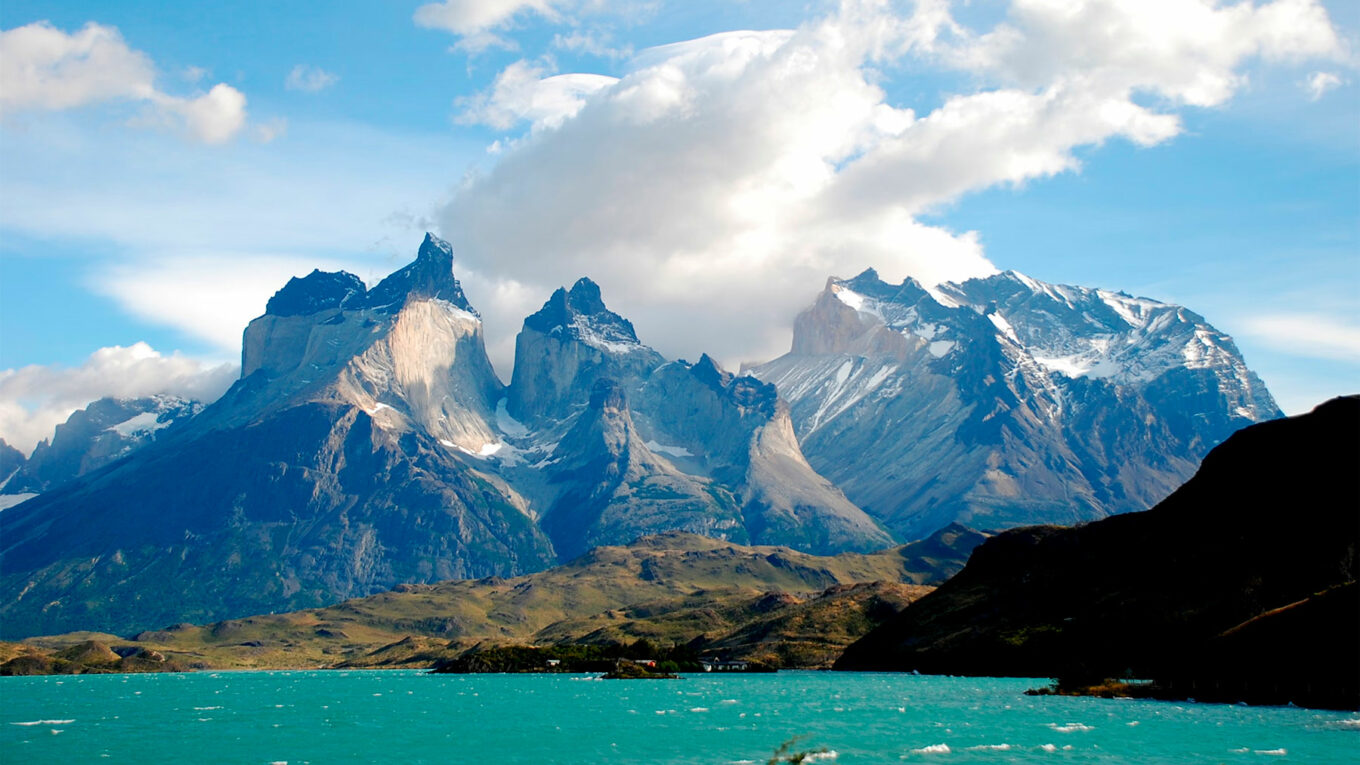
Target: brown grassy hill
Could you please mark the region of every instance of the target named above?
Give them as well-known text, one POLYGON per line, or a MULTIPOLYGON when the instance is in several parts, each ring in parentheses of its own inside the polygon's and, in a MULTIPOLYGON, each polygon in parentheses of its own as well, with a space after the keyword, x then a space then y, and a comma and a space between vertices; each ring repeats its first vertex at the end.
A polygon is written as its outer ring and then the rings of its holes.
POLYGON ((871 626, 960 569, 981 535, 953 526, 926 540, 876 553, 815 556, 780 547, 747 547, 691 534, 672 533, 643 538, 630 546, 597 548, 570 563, 525 577, 450 581, 432 585, 400 585, 395 590, 323 608, 229 620, 201 626, 182 624, 129 637, 86 632, 35 638, 5 647, 0 657, 36 649, 47 655, 92 640, 122 654, 141 649, 158 652, 176 665, 194 668, 260 668, 354 666, 425 666, 479 645, 501 642, 621 642, 642 637, 672 645, 724 641, 714 646, 734 655, 778 655, 780 641, 788 642, 787 659, 822 664, 871 626), (885 582, 877 588, 846 590, 845 585, 885 582), (783 614, 791 620, 785 640, 778 625, 783 614))

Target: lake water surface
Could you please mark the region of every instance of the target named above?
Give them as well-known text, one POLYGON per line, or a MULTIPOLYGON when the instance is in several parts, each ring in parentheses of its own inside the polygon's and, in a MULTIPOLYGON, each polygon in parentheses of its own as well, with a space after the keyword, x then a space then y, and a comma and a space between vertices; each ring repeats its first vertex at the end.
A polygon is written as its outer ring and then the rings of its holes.
POLYGON ((585 675, 433 675, 412 671, 295 671, 0 678, 0 760, 17 763, 82 762, 311 763, 360 762, 461 763, 764 763, 782 742, 801 735, 800 748, 827 747, 826 763, 1271 763, 1284 762, 1351 763, 1360 761, 1360 715, 1297 709, 1023 696, 1023 691, 1044 681, 845 673, 783 672, 773 675, 691 675, 677 681, 601 681, 585 675))

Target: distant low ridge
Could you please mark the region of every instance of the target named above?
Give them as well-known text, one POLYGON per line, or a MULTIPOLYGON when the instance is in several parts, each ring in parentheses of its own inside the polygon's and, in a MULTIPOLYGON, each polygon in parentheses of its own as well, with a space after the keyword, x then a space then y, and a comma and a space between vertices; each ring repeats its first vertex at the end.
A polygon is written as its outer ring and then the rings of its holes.
POLYGON ((846 645, 957 571, 984 536, 954 527, 924 541, 876 553, 819 557, 777 547, 746 547, 690 534, 672 533, 645 538, 625 547, 600 547, 567 564, 528 576, 400 585, 395 590, 325 608, 243 618, 202 625, 176 624, 127 636, 83 632, 0 645, 0 674, 29 674, 234 668, 288 668, 333 666, 428 667, 492 645, 628 645, 640 640, 731 657, 756 659, 773 666, 827 667, 846 645))

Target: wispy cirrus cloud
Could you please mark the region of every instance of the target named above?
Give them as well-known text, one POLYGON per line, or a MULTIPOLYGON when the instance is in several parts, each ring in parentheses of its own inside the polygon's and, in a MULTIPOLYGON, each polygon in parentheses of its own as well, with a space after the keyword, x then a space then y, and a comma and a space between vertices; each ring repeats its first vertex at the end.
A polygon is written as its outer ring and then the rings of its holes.
POLYGON ((1319 71, 1312 74, 1304 81, 1304 88, 1311 100, 1316 101, 1320 99, 1329 91, 1343 84, 1342 78, 1334 72, 1319 71))
POLYGON ((285 87, 290 90, 314 93, 324 90, 336 84, 340 79, 338 75, 327 71, 318 66, 299 64, 293 68, 285 79, 285 87))
POLYGON ((497 47, 514 49, 517 45, 495 32, 512 24, 517 16, 538 16, 552 20, 560 18, 559 9, 571 0, 442 0, 419 6, 413 16, 415 23, 424 28, 439 29, 453 33, 460 39, 455 47, 471 54, 497 47))
POLYGON ((631 50, 630 46, 616 46, 609 43, 609 33, 603 30, 582 29, 578 26, 589 17, 611 16, 618 18, 637 17, 651 12, 654 2, 637 2, 619 3, 606 0, 441 0, 420 5, 413 15, 414 22, 422 28, 443 30, 457 36, 453 50, 474 54, 496 48, 515 50, 520 46, 504 32, 533 21, 572 26, 568 33, 556 35, 552 44, 556 49, 582 52, 609 58, 616 58, 631 50))
POLYGON ((1272 313, 1242 318, 1243 332, 1279 352, 1294 356, 1354 362, 1360 362, 1360 324, 1351 323, 1338 316, 1310 313, 1272 313))

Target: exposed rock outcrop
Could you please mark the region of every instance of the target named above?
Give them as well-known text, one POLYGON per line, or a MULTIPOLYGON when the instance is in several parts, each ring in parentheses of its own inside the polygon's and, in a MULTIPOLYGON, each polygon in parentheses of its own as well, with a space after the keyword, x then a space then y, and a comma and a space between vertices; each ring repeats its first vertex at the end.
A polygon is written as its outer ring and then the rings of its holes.
POLYGON ((884 283, 872 269, 850 280, 832 279, 812 307, 797 317, 791 353, 750 371, 775 385, 790 404, 795 431, 812 466, 836 483, 850 499, 902 537, 915 539, 956 520, 977 528, 997 529, 1033 523, 1073 523, 1149 507, 1189 477, 1206 452, 1242 426, 1282 416, 1261 381, 1247 368, 1231 339, 1185 308, 1108 291, 1043 283, 1013 272, 927 289, 909 278, 899 285, 884 283))

